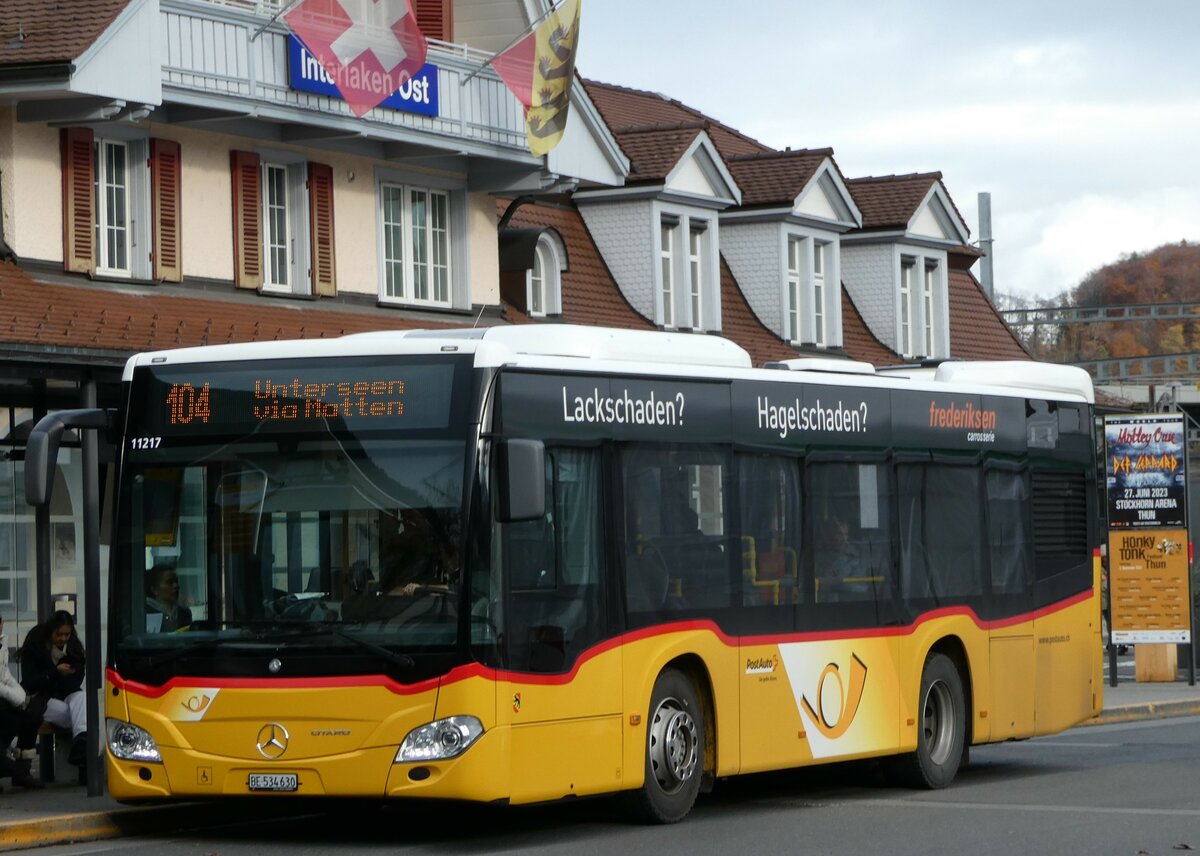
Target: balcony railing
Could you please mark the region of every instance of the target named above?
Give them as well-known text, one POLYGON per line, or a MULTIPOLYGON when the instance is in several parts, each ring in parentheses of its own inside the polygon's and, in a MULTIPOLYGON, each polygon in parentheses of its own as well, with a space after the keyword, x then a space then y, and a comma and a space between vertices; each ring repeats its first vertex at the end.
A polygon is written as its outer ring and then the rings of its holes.
POLYGON ((432 117, 386 109, 375 109, 359 121, 346 103, 337 98, 294 90, 288 84, 288 31, 282 20, 270 21, 271 17, 290 5, 288 0, 161 0, 164 100, 201 104, 208 99, 251 109, 280 108, 279 120, 288 121, 287 112, 297 111, 305 123, 345 127, 347 121, 370 123, 362 128, 386 139, 388 128, 443 136, 460 144, 465 141, 518 154, 528 152, 522 107, 490 68, 463 83, 491 54, 455 44, 430 40, 428 61, 438 67, 439 115, 432 117))

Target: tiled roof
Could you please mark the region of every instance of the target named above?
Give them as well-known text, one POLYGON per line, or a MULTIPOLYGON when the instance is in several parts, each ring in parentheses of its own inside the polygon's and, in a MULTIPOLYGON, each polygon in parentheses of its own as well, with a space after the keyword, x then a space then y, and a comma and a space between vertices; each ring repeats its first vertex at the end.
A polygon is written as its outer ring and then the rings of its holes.
POLYGON ((771 148, 729 127, 678 101, 656 93, 588 80, 583 80, 588 94, 600 113, 602 118, 634 165, 638 159, 626 148, 627 140, 621 130, 660 126, 678 126, 699 121, 708 123, 706 130, 723 159, 727 160, 735 155, 773 152, 771 148))
POLYGON ((941 180, 942 176, 940 172, 872 177, 864 177, 847 180, 847 185, 862 215, 864 230, 902 228, 908 224, 933 184, 941 180))
MULTIPOLYGON (((568 206, 543 203, 519 207, 509 223, 513 228, 533 228, 552 227, 558 231, 566 245, 570 269, 562 274, 562 318, 553 320, 579 324, 644 329, 651 329, 655 326, 631 306, 621 293, 594 243, 581 217, 576 210, 568 206)), ((510 305, 505 312, 505 318, 516 324, 532 320, 510 305)), ((498 212, 504 212, 506 200, 498 200, 498 212)))
POLYGON ((951 269, 949 275, 950 352, 955 358, 987 360, 1026 360, 1033 359, 1005 323, 981 289, 977 280, 968 272, 951 269))
POLYGON ((747 302, 726 262, 722 256, 720 265, 721 288, 722 335, 737 343, 749 352, 754 366, 761 367, 765 362, 797 358, 797 351, 767 328, 757 317, 747 302))
POLYGON ((823 148, 735 156, 727 159, 728 167, 742 193, 742 207, 792 204, 807 185, 825 159, 832 159, 833 149, 823 148))
POLYGON ((0 17, 0 66, 12 66, 29 64, 71 61, 81 56, 105 30, 128 4, 129 0, 5 0, 0 17))
POLYGON ((886 346, 871 333, 853 301, 842 287, 842 317, 843 349, 851 359, 870 363, 878 367, 898 364, 902 361, 900 356, 886 346))
POLYGON ((684 123, 673 126, 649 126, 615 132, 615 137, 630 160, 631 168, 627 181, 629 185, 646 182, 661 182, 672 170, 695 139, 705 128, 705 123, 684 123))
POLYGON ((55 284, 36 281, 13 262, 0 262, 0 345, 35 346, 39 348, 112 352, 115 358, 142 351, 211 344, 287 339, 322 338, 372 330, 451 326, 402 317, 388 310, 360 311, 325 308, 313 302, 278 302, 264 298, 254 301, 169 295, 149 286, 136 292, 98 284, 55 284))

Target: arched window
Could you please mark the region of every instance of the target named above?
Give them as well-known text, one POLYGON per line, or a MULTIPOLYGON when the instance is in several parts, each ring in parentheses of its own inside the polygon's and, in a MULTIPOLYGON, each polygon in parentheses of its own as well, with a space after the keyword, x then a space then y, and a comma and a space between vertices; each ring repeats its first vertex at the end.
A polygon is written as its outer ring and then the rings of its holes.
POLYGON ((563 262, 565 255, 561 248, 560 239, 556 233, 548 230, 539 236, 532 265, 527 275, 527 304, 530 315, 537 317, 562 314, 561 288, 561 273, 565 266, 563 262))

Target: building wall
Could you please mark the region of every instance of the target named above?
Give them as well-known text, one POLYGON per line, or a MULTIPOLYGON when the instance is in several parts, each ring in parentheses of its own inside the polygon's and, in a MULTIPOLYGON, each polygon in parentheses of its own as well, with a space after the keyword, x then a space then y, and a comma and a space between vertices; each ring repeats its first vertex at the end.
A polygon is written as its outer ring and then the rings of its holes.
POLYGON ((469 269, 460 273, 469 278, 472 301, 477 304, 497 305, 500 300, 500 281, 498 237, 495 199, 489 193, 468 194, 467 222, 469 235, 468 256, 469 269))
POLYGON ((871 332, 883 343, 894 348, 896 344, 896 296, 898 285, 894 246, 890 244, 855 245, 843 242, 841 246, 841 274, 843 283, 871 332))
MULTIPOLYGON (((150 123, 144 129, 145 135, 177 141, 181 147, 182 184, 181 251, 185 278, 212 279, 229 282, 233 280, 233 226, 230 151, 259 150, 263 143, 247 138, 150 123)), ((58 128, 16 122, 10 109, 0 113, 0 190, 3 194, 6 238, 21 258, 57 263, 63 261, 62 176, 58 128)), ((339 293, 379 294, 379 229, 375 168, 384 164, 396 172, 397 163, 270 143, 270 151, 327 164, 333 169, 336 266, 339 293)), ((487 194, 458 193, 453 204, 467 207, 452 218, 452 242, 463 245, 452 256, 452 277, 461 286, 469 284, 470 294, 454 303, 466 309, 472 303, 495 304, 499 301, 498 243, 493 200, 487 194)), ((404 167, 405 180, 437 187, 463 187, 465 176, 404 167)))
POLYGON ((781 226, 774 223, 737 224, 726 221, 721 226, 721 252, 751 307, 761 321, 775 334, 786 338, 783 307, 783 258, 781 226))
POLYGON ((4 197, 5 208, 11 212, 11 221, 6 223, 6 238, 19 257, 63 262, 63 245, 61 160, 58 130, 40 125, 18 123, 13 121, 13 191, 4 197))
POLYGON ((455 42, 466 44, 474 48, 494 53, 504 49, 528 27, 529 23, 521 8, 522 4, 507 0, 456 0, 453 4, 453 33, 455 42))
MULTIPOLYGON (((14 181, 13 156, 15 115, 13 109, 0 107, 0 201, 12 201, 15 186, 14 181)), ((11 244, 15 220, 10 206, 0 204, 0 231, 11 244)))
POLYGON ((583 219, 622 293, 636 310, 651 319, 656 318, 654 284, 656 280, 654 266, 657 262, 652 253, 654 237, 653 206, 650 201, 637 200, 628 202, 579 204, 579 209, 583 219))

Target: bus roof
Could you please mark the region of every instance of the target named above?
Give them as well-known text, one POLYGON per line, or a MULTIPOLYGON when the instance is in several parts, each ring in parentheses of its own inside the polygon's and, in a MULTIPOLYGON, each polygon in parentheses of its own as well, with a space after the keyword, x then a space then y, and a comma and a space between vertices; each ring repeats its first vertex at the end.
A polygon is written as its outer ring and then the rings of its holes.
POLYGON ((802 377, 809 382, 935 389, 942 386, 1030 397, 1066 398, 1095 403, 1091 377, 1078 367, 1027 361, 944 361, 940 363, 875 369, 871 364, 836 358, 800 358, 772 363, 756 370, 748 353, 735 343, 718 335, 622 329, 562 324, 539 324, 475 328, 369 332, 328 339, 292 340, 206 346, 137 354, 127 362, 123 379, 130 380, 136 366, 150 365, 392 354, 398 355, 440 353, 474 354, 476 366, 516 366, 536 369, 643 374, 668 373, 694 377, 750 377, 787 382, 802 377))

